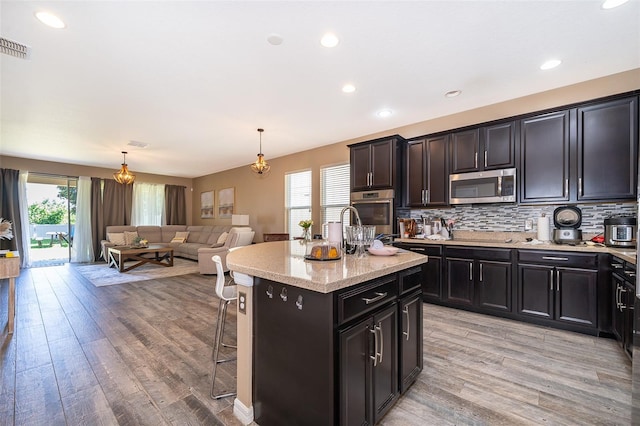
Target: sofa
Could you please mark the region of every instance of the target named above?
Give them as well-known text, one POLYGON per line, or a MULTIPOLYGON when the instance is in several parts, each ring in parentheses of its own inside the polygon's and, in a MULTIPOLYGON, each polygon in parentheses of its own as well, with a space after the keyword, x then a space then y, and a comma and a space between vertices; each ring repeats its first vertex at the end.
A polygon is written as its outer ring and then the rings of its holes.
POLYGON ((108 262, 107 248, 119 245, 133 245, 135 236, 147 240, 149 244, 160 244, 170 246, 174 249, 174 256, 185 258, 198 261, 200 274, 216 274, 215 264, 212 260, 212 256, 218 254, 221 258, 225 272, 229 270, 226 265, 226 255, 231 248, 247 245, 252 243, 255 233, 250 227, 235 227, 222 225, 210 226, 163 225, 165 226, 106 226, 106 233, 107 239, 101 241, 101 257, 108 262))

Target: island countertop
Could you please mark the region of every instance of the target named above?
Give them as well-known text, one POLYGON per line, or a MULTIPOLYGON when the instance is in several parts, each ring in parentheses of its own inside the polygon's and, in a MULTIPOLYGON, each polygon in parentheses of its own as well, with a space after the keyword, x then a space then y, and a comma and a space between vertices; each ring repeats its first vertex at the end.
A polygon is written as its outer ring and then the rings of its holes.
POLYGON ((373 279, 426 263, 428 259, 427 256, 403 250, 392 256, 375 256, 367 253, 364 258, 358 258, 354 255, 343 254, 341 259, 326 261, 305 260, 305 245, 298 240, 292 241, 276 241, 249 245, 232 251, 227 256, 227 265, 230 270, 249 275, 299 287, 322 293, 328 293, 373 279))

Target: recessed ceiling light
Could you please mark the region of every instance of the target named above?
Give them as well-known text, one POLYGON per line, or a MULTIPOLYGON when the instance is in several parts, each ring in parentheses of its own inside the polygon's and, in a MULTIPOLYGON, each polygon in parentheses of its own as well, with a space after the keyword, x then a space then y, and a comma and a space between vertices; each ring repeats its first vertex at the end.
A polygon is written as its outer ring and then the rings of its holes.
POLYGON ((627 0, 606 0, 601 4, 602 9, 611 9, 619 6, 629 1, 627 0))
POLYGON ((46 25, 53 28, 60 29, 65 28, 64 22, 54 15, 48 12, 41 11, 35 14, 36 18, 46 25))
POLYGON ((393 115, 393 111, 390 109, 384 109, 377 112, 377 116, 381 118, 387 118, 393 115))
POLYGON ((278 45, 282 44, 283 40, 283 37, 280 35, 275 33, 271 33, 267 38, 267 41, 272 45, 278 45))
POLYGON ((321 39, 321 45, 325 47, 330 48, 337 46, 339 44, 339 40, 337 36, 335 34, 331 33, 326 33, 321 39))
POLYGON ((549 60, 542 64, 540 67, 541 70, 547 70, 552 69, 560 65, 562 61, 557 59, 551 59, 553 60, 549 60))
POLYGON ((356 89, 354 85, 350 84, 346 84, 342 87, 342 91, 345 93, 351 93, 355 91, 356 89))
POLYGON ((459 96, 462 92, 461 90, 451 90, 453 91, 446 92, 444 96, 448 98, 451 98, 459 96))

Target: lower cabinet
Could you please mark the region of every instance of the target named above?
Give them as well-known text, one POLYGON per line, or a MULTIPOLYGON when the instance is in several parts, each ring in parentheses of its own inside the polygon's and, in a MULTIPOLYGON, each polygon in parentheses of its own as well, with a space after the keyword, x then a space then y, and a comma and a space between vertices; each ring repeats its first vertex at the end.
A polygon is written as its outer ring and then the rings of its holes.
POLYGON ((262 426, 289 424, 322 425, 371 425, 377 423, 411 385, 422 370, 422 307, 421 290, 423 273, 421 267, 414 267, 329 294, 323 294, 264 279, 254 280, 253 340, 254 352, 254 388, 253 393, 255 421, 262 426))
POLYGON ((512 312, 512 251, 509 249, 445 247, 446 281, 445 300, 453 305, 472 307, 481 312, 512 312))
POLYGON ((518 250, 519 258, 517 288, 518 297, 517 310, 518 314, 525 318, 533 318, 584 329, 598 329, 598 255, 561 252, 548 252, 529 250, 518 250))
POLYGON ((635 281, 636 265, 630 264, 620 259, 614 257, 611 262, 612 270, 612 274, 611 278, 613 294, 612 295, 612 332, 619 343, 628 356, 632 359, 633 337, 633 322, 635 294, 635 281))
POLYGON ((396 247, 429 256, 428 257, 428 262, 422 265, 422 292, 423 300, 427 302, 433 302, 437 303, 443 300, 442 279, 442 274, 443 245, 433 245, 402 243, 394 243, 396 247))

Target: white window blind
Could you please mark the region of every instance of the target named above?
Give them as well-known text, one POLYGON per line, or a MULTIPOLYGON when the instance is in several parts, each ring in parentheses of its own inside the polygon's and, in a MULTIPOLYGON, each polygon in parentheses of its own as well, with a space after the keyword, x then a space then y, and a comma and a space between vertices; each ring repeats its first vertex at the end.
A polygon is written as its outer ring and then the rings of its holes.
POLYGON ((285 191, 286 195, 285 200, 285 205, 287 217, 287 227, 289 235, 294 238, 302 235, 302 228, 297 224, 302 220, 308 220, 312 218, 311 203, 312 181, 312 175, 310 170, 285 174, 285 191))
MULTIPOLYGON (((350 204, 350 164, 339 165, 321 168, 321 215, 322 223, 341 221, 340 214, 341 210, 350 204)), ((343 225, 349 225, 350 214, 345 214, 343 225)))

